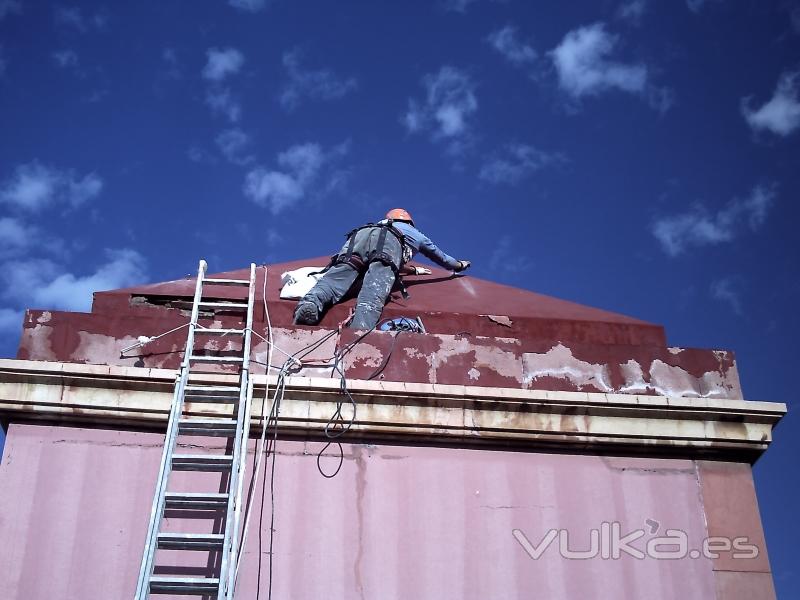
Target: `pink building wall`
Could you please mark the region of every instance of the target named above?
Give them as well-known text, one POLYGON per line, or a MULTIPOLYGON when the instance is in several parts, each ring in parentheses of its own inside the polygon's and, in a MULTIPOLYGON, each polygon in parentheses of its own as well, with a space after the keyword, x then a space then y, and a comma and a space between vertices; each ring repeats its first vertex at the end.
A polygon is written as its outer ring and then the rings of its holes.
MULTIPOLYGON (((275 480, 274 598, 312 599, 421 598, 676 599, 757 600, 775 598, 749 465, 654 458, 628 458, 345 443, 343 470, 333 479, 322 478, 315 465, 320 442, 279 441, 275 480), (625 556, 618 560, 560 558, 554 542, 538 561, 529 557, 511 533, 516 528, 536 545, 550 528, 568 529, 572 549, 588 549, 589 531, 604 522, 619 521, 622 532, 651 528, 684 530, 693 549, 709 535, 745 536, 761 550, 757 559, 685 558, 674 560, 638 559, 625 556)), ((163 439, 160 433, 48 425, 11 424, 0 470, 0 567, 0 597, 23 600, 133 597, 163 439)), ((259 486, 237 594, 238 598, 265 598, 268 584, 269 488, 260 526, 261 491, 259 486)), ((202 576, 207 553, 199 551, 189 575, 202 576)), ((212 521, 191 522, 192 531, 211 531, 212 521)), ((162 550, 156 564, 168 564, 174 557, 162 550)), ((650 533, 633 545, 643 549, 650 533)))

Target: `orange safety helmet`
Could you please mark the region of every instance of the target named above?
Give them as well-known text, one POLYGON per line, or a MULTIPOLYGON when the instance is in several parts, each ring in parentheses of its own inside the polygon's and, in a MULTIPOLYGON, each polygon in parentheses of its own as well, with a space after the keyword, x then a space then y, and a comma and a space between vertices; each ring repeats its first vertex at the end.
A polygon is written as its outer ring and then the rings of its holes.
POLYGON ((409 212, 404 209, 400 208, 396 208, 388 211, 386 215, 387 219, 403 221, 410 222, 413 226, 413 220, 409 212))

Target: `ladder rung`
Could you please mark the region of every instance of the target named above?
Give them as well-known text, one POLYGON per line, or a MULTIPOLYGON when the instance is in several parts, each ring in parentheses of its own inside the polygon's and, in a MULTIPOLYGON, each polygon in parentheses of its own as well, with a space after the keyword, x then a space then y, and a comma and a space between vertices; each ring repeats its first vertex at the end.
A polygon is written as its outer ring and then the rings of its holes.
POLYGON ((158 549, 165 549, 188 550, 213 550, 222 548, 224 540, 224 534, 206 534, 184 533, 158 533, 158 549))
POLYGON ((158 577, 154 576, 150 578, 150 593, 177 594, 189 594, 194 595, 209 594, 213 594, 217 592, 219 585, 219 579, 215 578, 189 578, 167 577, 158 577))
POLYGON ((247 280, 237 279, 213 278, 206 278, 202 280, 204 284, 225 285, 244 285, 249 286, 251 281, 247 280))
POLYGON ((195 328, 195 335, 242 335, 246 332, 242 329, 223 329, 201 328, 195 328))
MULTIPOLYGON (((212 309, 234 311, 247 311, 248 307, 247 303, 238 302, 208 301, 202 301, 202 300, 198 302, 198 309, 212 309)), ((193 307, 193 301, 186 299, 176 299, 169 302, 173 307, 178 308, 191 310, 193 307)))
POLYGON ((220 363, 228 362, 233 363, 240 363, 244 361, 243 357, 238 357, 199 355, 190 355, 190 361, 197 362, 206 362, 211 363, 215 362, 220 363))
POLYGON ((196 394, 210 394, 221 395, 227 393, 238 396, 241 388, 234 386, 212 385, 187 385, 185 388, 185 395, 196 394))
POLYGON ((185 402, 194 404, 199 403, 231 404, 239 401, 239 396, 203 394, 205 395, 194 395, 185 397, 185 402))
POLYGON ((226 386, 186 386, 184 396, 185 402, 196 403, 201 403, 205 402, 214 403, 233 403, 238 401, 240 397, 240 389, 236 387, 226 386))
POLYGON ((228 494, 224 493, 198 493, 176 492, 167 492, 165 496, 165 508, 170 509, 190 509, 205 510, 223 508, 227 507, 228 498, 228 494))
POLYGON ((208 419, 202 418, 193 418, 191 419, 181 419, 179 422, 179 433, 186 435, 202 435, 224 437, 230 437, 236 434, 237 421, 234 419, 228 419, 212 418, 208 419))
POLYGON ((247 310, 248 306, 248 303, 228 302, 202 301, 198 302, 198 306, 203 307, 224 309, 237 310, 247 310))
POLYGON ((192 471, 225 471, 230 470, 232 463, 232 455, 181 455, 175 454, 172 458, 172 466, 173 470, 192 471))

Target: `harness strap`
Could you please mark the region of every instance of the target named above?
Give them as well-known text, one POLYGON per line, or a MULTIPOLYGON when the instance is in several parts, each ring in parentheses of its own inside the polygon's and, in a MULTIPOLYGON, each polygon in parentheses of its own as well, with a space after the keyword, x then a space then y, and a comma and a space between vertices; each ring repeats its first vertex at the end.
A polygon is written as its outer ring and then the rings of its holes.
POLYGON ((349 263, 352 256, 355 244, 356 234, 361 228, 357 228, 348 234, 349 240, 348 247, 343 259, 342 258, 342 262, 347 262, 349 263))
MULTIPOLYGON (((368 257, 368 262, 373 262, 373 260, 381 260, 376 257, 381 256, 385 257, 389 257, 384 251, 384 249, 388 227, 382 227, 379 235, 378 240, 377 246, 375 250, 372 254, 372 257, 368 257)), ((381 262, 385 262, 382 259, 381 262)), ((402 253, 402 247, 401 250, 402 253)))
POLYGON ((360 273, 365 272, 371 262, 379 262, 391 268, 395 275, 395 279, 403 297, 407 299, 409 295, 400 273, 400 268, 403 262, 403 249, 405 245, 405 236, 399 231, 393 227, 393 220, 389 219, 386 223, 369 223, 351 230, 346 236, 349 241, 345 253, 333 255, 329 264, 322 270, 311 274, 324 273, 337 264, 346 263, 360 273), (356 235, 361 229, 379 227, 381 231, 378 238, 376 249, 368 254, 365 261, 359 256, 354 253, 356 235), (386 238, 389 231, 395 236, 400 244, 401 248, 400 264, 396 263, 390 255, 384 250, 386 238))

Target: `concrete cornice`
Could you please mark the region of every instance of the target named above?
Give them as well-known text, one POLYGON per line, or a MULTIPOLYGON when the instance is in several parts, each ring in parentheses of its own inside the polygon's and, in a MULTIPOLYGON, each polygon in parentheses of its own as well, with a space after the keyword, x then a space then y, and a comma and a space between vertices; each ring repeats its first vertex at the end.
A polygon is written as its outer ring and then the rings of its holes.
MULTIPOLYGON (((551 451, 640 453, 669 456, 710 457, 754 461, 770 444, 773 428, 786 411, 785 404, 737 400, 531 390, 376 381, 348 380, 348 389, 358 404, 357 418, 347 439, 368 439, 443 445, 487 445, 505 448, 543 448, 551 451)), ((16 421, 34 419, 163 428, 169 411, 176 374, 173 370, 0 359, 0 417, 16 421)), ((286 434, 319 437, 340 396, 338 379, 290 377, 281 407, 280 427, 286 434)), ((265 383, 274 388, 276 377, 254 376, 253 427, 259 427, 265 383)), ((223 414, 229 405, 187 404, 187 411, 195 415, 223 414)), ((209 374, 193 381, 237 384, 235 375, 209 374)))

